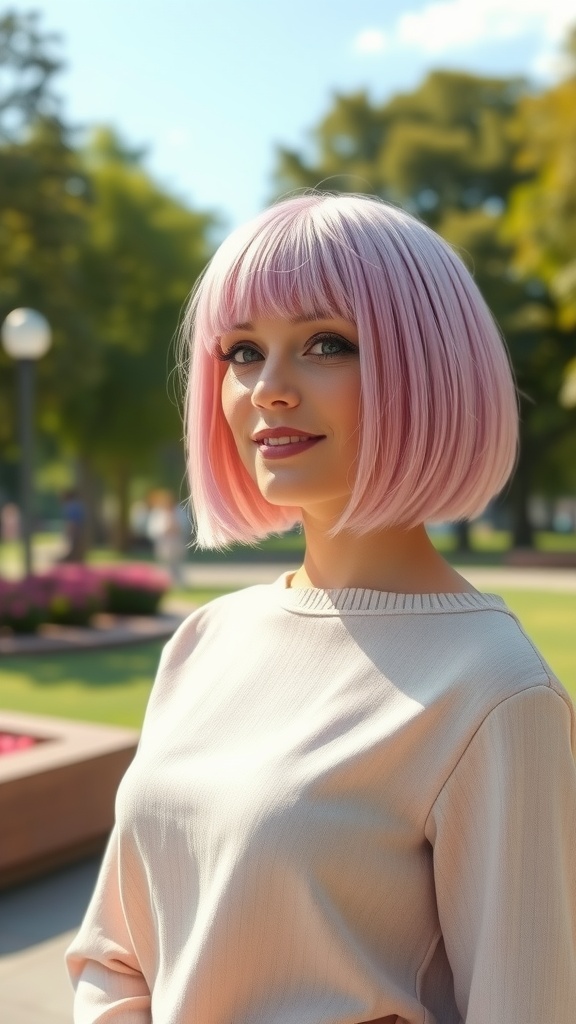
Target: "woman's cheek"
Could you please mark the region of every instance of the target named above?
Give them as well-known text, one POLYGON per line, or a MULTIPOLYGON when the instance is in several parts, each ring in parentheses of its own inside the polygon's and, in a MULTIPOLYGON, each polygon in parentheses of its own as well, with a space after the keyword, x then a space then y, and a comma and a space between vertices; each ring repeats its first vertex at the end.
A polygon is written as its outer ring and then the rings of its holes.
POLYGON ((236 434, 238 420, 241 412, 240 407, 243 394, 245 395, 245 390, 240 387, 237 379, 229 367, 228 367, 222 381, 221 390, 221 398, 222 410, 225 418, 234 434, 236 434))

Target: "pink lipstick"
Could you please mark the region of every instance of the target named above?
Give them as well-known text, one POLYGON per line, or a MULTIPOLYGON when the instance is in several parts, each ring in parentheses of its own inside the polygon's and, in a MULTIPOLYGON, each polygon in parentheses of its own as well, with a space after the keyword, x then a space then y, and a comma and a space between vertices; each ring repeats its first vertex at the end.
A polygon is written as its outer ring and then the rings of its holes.
POLYGON ((314 435, 289 426, 271 428, 264 428, 253 435, 253 439, 263 457, 267 459, 277 459, 291 457, 309 449, 324 439, 324 435, 314 435))

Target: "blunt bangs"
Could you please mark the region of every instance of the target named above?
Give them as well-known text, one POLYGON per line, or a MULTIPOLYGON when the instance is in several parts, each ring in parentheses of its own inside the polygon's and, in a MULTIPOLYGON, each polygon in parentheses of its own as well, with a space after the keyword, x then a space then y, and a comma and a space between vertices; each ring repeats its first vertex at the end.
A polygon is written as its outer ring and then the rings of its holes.
POLYGON ((226 366, 214 356, 221 334, 257 318, 341 317, 356 323, 360 342, 361 401, 359 450, 354 484, 347 508, 331 531, 333 536, 345 529, 358 535, 394 526, 408 528, 427 522, 453 521, 477 516, 507 482, 517 457, 518 405, 508 354, 492 317, 464 264, 438 235, 405 212, 371 197, 313 193, 280 202, 231 235, 217 251, 194 290, 182 324, 181 341, 186 382, 185 422, 187 437, 187 465, 199 547, 218 548, 234 542, 253 543, 269 534, 285 531, 301 521, 301 509, 267 503, 241 463, 222 411, 220 392, 226 366))
POLYGON ((340 280, 330 250, 321 248, 310 223, 295 223, 293 215, 263 223, 261 229, 247 239, 243 230, 233 233, 218 250, 210 266, 204 282, 205 293, 199 296, 197 314, 203 325, 202 342, 211 354, 219 336, 237 324, 249 322, 257 317, 289 319, 300 316, 334 316, 351 317, 353 312, 344 295, 345 282, 340 280))

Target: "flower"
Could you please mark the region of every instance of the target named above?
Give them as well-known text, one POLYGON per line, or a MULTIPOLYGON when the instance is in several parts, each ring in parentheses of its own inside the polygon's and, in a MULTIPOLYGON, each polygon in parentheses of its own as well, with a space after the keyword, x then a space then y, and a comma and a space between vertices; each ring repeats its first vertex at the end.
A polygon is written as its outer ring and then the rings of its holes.
POLYGON ((117 614, 156 614, 161 597, 171 586, 170 574, 156 567, 138 563, 94 567, 72 564, 60 564, 39 575, 32 575, 19 581, 8 581, 0 578, 0 627, 7 627, 15 632, 27 633, 34 632, 42 622, 75 625, 88 625, 91 617, 98 611, 106 611, 117 614))
POLYGON ((27 749, 41 741, 37 738, 29 735, 12 733, 3 731, 0 731, 0 756, 27 749))

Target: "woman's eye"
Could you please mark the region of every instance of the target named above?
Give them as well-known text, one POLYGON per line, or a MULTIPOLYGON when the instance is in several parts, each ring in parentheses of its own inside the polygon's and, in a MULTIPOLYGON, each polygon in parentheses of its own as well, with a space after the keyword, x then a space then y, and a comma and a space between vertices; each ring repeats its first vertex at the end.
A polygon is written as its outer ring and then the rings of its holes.
POLYGON ((336 334, 323 334, 317 335, 308 352, 327 358, 345 353, 357 351, 355 346, 345 338, 336 334))
POLYGON ((237 365, 244 365, 252 362, 259 361, 262 357, 258 350, 247 344, 241 344, 233 347, 227 352, 223 354, 220 358, 226 361, 231 362, 237 365))

